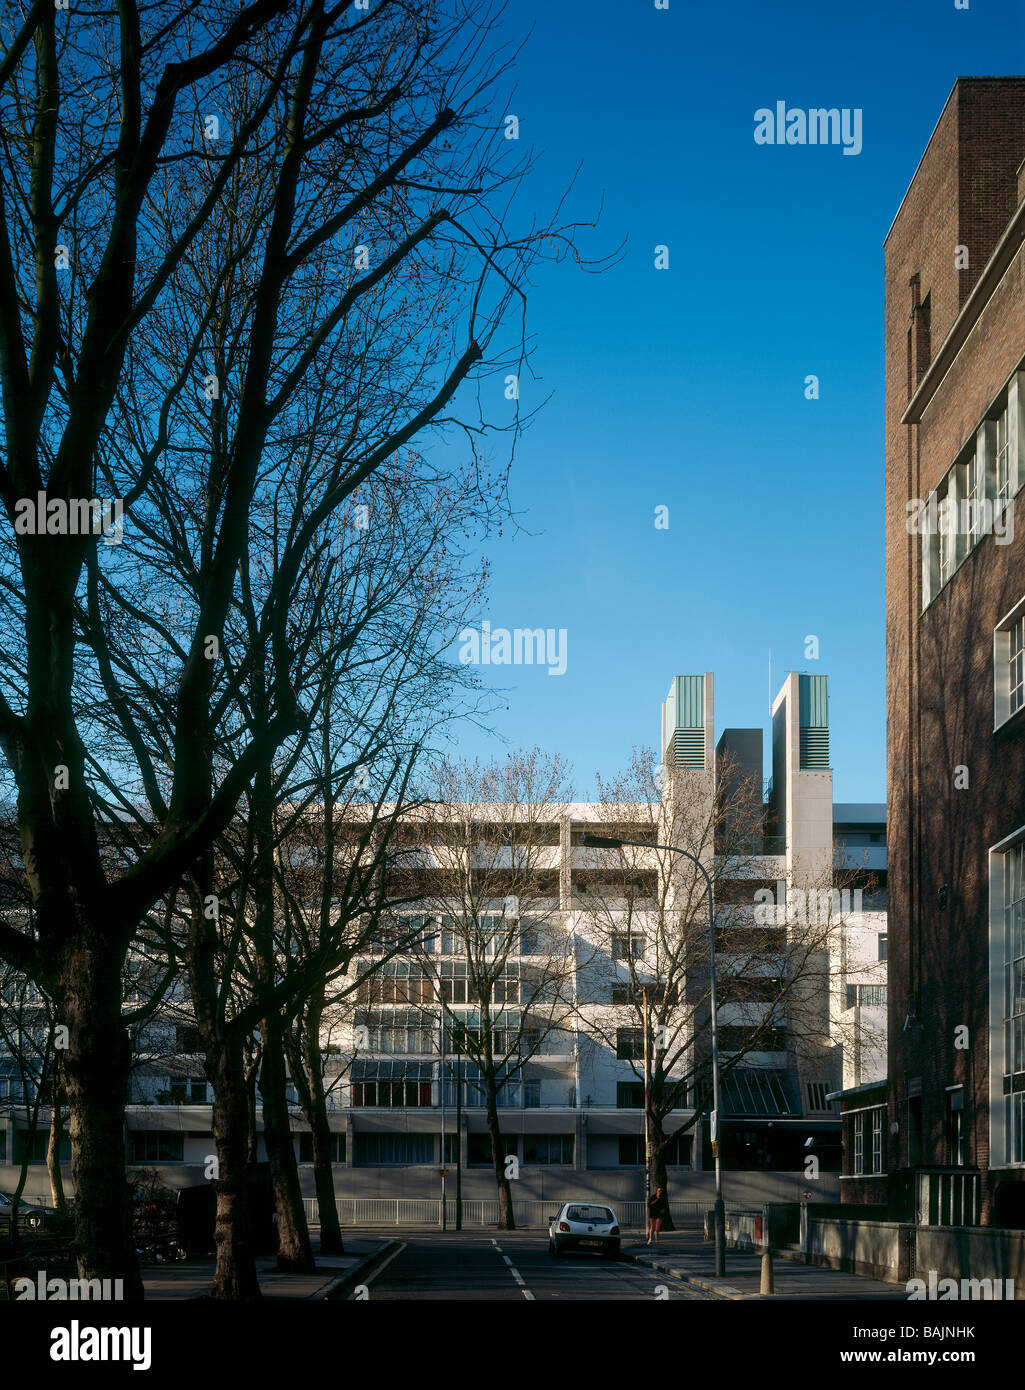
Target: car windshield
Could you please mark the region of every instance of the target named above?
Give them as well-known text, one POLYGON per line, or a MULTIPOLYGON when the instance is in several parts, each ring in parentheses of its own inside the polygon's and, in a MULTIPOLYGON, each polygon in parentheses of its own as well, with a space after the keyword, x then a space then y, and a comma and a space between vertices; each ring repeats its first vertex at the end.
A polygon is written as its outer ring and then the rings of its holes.
POLYGON ((594 1223, 610 1223, 615 1219, 612 1212, 608 1207, 587 1205, 577 1205, 568 1207, 566 1215, 568 1220, 572 1221, 594 1223))
POLYGON ((6 1193, 0 1193, 0 1205, 7 1206, 13 1205, 12 1200, 6 1193))

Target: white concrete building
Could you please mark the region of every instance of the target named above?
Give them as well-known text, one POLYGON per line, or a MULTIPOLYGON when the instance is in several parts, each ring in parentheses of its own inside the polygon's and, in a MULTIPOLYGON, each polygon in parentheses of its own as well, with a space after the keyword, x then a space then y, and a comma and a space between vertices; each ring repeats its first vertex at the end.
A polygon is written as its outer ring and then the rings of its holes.
MULTIPOLYGON (((680 859, 666 882, 656 849, 632 850, 629 902, 609 876, 610 851, 582 846, 581 835, 595 833, 651 841, 656 829, 682 837, 713 812, 724 760, 757 791, 758 823, 724 860, 720 831, 692 839, 704 864, 717 874, 717 930, 745 924, 791 941, 813 911, 832 910, 831 873, 839 864, 882 875, 881 887, 856 910, 844 900, 829 945, 801 988, 799 1019, 784 1020, 724 1075, 722 1141, 725 1169, 765 1175, 750 1191, 766 1199, 795 1197, 806 1181, 805 1156, 816 1153, 823 1173, 822 1198, 832 1198, 840 1160, 839 1122, 826 1095, 874 1075, 885 1059, 885 1041, 862 1042, 861 1019, 885 1013, 885 827, 883 806, 833 805, 826 677, 790 674, 773 705, 771 782, 763 798, 762 729, 727 729, 715 742, 713 676, 675 676, 663 707, 661 799, 645 806, 574 803, 535 828, 544 854, 544 893, 533 905, 494 904, 496 922, 517 921, 518 936, 502 974, 510 1030, 524 1027, 519 1012, 539 960, 538 936, 530 922, 540 914, 569 943, 574 1018, 539 1042, 501 1093, 500 1122, 507 1155, 517 1158, 520 1197, 549 1201, 565 1191, 626 1202, 644 1195, 644 1117, 635 986, 676 990, 681 1011, 700 1009, 701 968, 679 968, 667 986, 665 923, 679 908, 688 880, 680 859)), ((466 1198, 491 1198, 495 1191, 483 1101, 467 1073, 460 1088, 443 1060, 437 989, 441 981, 451 1010, 471 1029, 477 1013, 458 946, 437 895, 426 890, 422 909, 404 909, 424 925, 423 948, 385 961, 364 985, 331 1041, 341 1070, 330 1099, 338 1195, 348 1198, 438 1197, 440 1168, 461 1164, 466 1198)), ((213 1150, 209 1091, 186 1012, 179 1021, 161 1017, 146 1027, 127 1121, 130 1161, 159 1167, 173 1187, 201 1181, 213 1150)), ((730 972, 729 942, 746 941, 743 997, 725 998, 719 1010, 720 1046, 727 1062, 770 1008, 776 979, 752 938, 725 935, 719 969, 730 972)), ((665 1121, 666 1133, 681 1131, 668 1156, 674 1194, 704 1201, 712 1180, 706 1118, 684 1128, 706 1105, 688 1084, 665 1121)), ((0 1111, 0 1188, 13 1186, 12 1165, 20 1159, 17 1113, 0 1111)), ((312 1194, 310 1135, 296 1108, 295 1149, 312 1194)), ((687 1039, 668 1078, 685 1075, 702 1043, 687 1039)), ((45 1190, 45 1170, 35 1164, 28 1191, 45 1190)), ((439 852, 423 847, 422 868, 440 868, 439 852)))

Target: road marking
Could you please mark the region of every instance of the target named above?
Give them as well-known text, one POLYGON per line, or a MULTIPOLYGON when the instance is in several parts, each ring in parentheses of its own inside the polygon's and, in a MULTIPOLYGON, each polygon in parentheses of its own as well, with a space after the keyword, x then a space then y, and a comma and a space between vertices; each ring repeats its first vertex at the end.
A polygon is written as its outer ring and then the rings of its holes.
POLYGON ((497 1253, 501 1254, 504 1261, 507 1265, 512 1276, 520 1287, 524 1297, 529 1301, 536 1301, 534 1295, 525 1286, 525 1281, 514 1266, 511 1258, 503 1253, 496 1240, 492 1238, 492 1243, 497 1253))
POLYGON ((388 1265, 400 1254, 407 1248, 407 1242, 401 1242, 398 1248, 389 1255, 381 1264, 374 1268, 369 1277, 363 1282, 368 1289, 373 1284, 388 1265))

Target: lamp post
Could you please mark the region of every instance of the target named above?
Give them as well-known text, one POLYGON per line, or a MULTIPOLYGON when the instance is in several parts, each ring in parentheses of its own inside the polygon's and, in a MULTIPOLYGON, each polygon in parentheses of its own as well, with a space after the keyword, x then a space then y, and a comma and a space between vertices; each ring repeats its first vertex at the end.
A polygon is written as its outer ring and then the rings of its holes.
POLYGON ((657 849, 682 855, 696 864, 705 879, 709 914, 710 988, 713 1106, 710 1118, 710 1132, 715 1164, 715 1194, 714 1211, 716 1276, 721 1278, 725 1273, 725 1213, 722 1189, 722 1177, 718 1130, 721 1105, 718 1039, 716 972, 713 901, 711 880, 705 867, 696 856, 678 846, 630 840, 622 838, 583 833, 581 840, 582 846, 597 848, 618 848, 629 846, 647 849, 657 849))

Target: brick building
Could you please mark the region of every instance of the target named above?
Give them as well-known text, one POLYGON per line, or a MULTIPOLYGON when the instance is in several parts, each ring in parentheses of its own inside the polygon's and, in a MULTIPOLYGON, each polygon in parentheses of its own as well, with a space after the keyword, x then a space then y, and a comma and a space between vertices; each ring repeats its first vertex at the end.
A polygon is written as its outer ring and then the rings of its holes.
POLYGON ((965 78, 955 84, 885 241, 885 359, 889 936, 889 1074, 885 1139, 891 1211, 926 1224, 1025 1225, 1025 956, 1022 865, 1025 852, 1025 509, 1016 502, 1025 470, 1025 78, 965 78))

